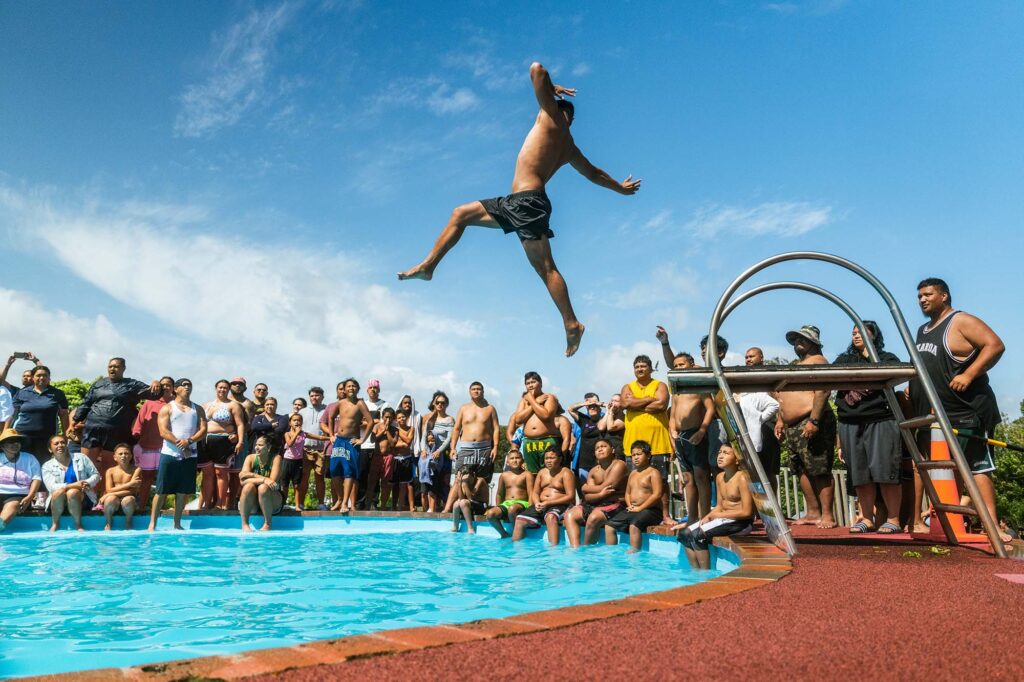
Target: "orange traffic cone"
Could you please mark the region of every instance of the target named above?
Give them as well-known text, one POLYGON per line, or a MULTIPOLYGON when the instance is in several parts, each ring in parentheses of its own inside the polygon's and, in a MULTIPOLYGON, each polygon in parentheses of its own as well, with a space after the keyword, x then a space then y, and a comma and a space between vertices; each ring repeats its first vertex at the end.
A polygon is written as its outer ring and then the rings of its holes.
MULTIPOLYGON (((960 504, 960 494, 956 484, 955 469, 930 469, 929 476, 940 502, 947 504, 960 504)), ((962 543, 989 543, 987 535, 969 533, 963 514, 947 513, 947 518, 958 541, 962 543)), ((934 424, 930 430, 930 460, 951 460, 948 444, 938 426, 934 424)), ((933 507, 930 512, 929 533, 911 533, 914 539, 946 543, 947 539, 937 516, 938 512, 933 507)))

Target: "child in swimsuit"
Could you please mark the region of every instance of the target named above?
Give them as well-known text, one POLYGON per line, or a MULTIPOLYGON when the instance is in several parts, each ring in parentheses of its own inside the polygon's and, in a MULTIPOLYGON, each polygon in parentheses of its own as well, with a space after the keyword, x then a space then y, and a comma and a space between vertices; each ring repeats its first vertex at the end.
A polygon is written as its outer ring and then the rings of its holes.
POLYGON ((466 465, 457 470, 456 499, 454 503, 452 514, 453 527, 451 532, 459 532, 460 517, 465 519, 468 533, 475 534, 475 528, 473 524, 474 515, 484 514, 487 505, 477 499, 487 487, 487 483, 485 479, 477 475, 477 471, 474 466, 466 465))
POLYGON ((568 507, 575 502, 576 486, 575 477, 570 470, 562 464, 563 455, 561 449, 553 444, 544 453, 544 467, 535 478, 531 505, 516 517, 512 538, 513 542, 522 540, 528 527, 535 528, 546 525, 548 538, 550 545, 557 545, 561 535, 561 520, 568 507))
POLYGON ((514 523, 517 515, 530 506, 530 494, 532 490, 534 477, 525 467, 522 453, 517 449, 513 447, 506 456, 506 470, 499 477, 496 493, 496 505, 486 510, 485 517, 503 538, 511 537, 501 521, 508 521, 514 523))
POLYGON ((129 445, 125 444, 120 444, 115 447, 114 454, 115 466, 107 471, 105 475, 105 495, 98 501, 103 508, 105 519, 104 531, 112 531, 113 523, 113 516, 118 510, 122 511, 125 517, 125 530, 131 530, 133 518, 137 505, 137 496, 141 487, 141 469, 135 465, 133 453, 129 445))

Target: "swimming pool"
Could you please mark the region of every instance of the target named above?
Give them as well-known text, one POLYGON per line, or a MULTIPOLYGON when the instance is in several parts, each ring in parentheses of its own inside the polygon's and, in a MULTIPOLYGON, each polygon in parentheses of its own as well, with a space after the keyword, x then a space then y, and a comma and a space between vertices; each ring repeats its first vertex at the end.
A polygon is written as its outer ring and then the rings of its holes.
POLYGON ((183 519, 189 532, 46 533, 36 529, 36 518, 16 519, 13 532, 0 536, 0 561, 5 573, 4 615, 0 620, 0 678, 132 665, 249 650, 398 628, 504 617, 536 610, 597 602, 709 580, 736 567, 736 556, 716 550, 716 571, 691 572, 675 541, 649 536, 649 551, 629 556, 628 545, 587 547, 580 550, 549 546, 539 530, 522 543, 501 542, 492 529, 481 527, 477 536, 447 532, 448 520, 403 518, 283 517, 274 520, 278 532, 244 534, 237 530, 237 516, 196 516, 183 519))

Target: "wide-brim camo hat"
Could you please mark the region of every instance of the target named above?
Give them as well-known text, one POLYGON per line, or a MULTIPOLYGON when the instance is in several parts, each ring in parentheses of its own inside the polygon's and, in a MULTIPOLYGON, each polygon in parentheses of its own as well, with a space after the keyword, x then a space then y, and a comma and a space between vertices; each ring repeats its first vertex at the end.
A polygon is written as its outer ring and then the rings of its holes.
POLYGON ((787 342, 791 344, 795 343, 796 339, 800 336, 820 348, 822 345, 820 338, 820 331, 816 326, 810 325, 803 325, 800 329, 787 332, 785 337, 787 342))
POLYGON ((12 428, 6 428, 0 434, 0 447, 7 441, 15 439, 24 444, 24 437, 12 428))

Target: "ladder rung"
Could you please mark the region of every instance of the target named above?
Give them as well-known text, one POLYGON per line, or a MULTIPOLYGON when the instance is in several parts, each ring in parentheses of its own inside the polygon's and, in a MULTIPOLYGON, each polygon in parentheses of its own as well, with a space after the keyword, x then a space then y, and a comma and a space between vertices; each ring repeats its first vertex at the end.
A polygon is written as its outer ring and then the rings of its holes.
POLYGON ((933 415, 924 415, 926 416, 916 417, 904 420, 899 423, 900 428, 905 429, 917 429, 929 426, 937 421, 936 417, 933 415))
POLYGON ((944 469, 955 470, 957 467, 955 462, 951 460, 924 460, 916 464, 917 468, 926 470, 935 469, 944 469))
POLYGON ((975 516, 979 515, 977 511, 973 506, 969 506, 956 504, 934 503, 933 508, 939 512, 961 514, 975 516))

